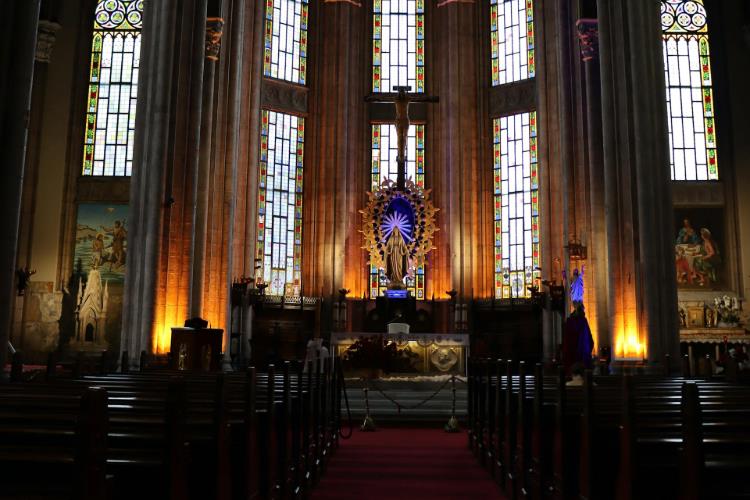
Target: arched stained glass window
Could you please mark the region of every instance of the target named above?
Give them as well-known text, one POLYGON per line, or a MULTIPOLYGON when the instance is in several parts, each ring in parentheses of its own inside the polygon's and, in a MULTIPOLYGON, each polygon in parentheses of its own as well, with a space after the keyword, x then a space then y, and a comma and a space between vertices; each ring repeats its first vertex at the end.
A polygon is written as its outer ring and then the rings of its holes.
POLYGON ((86 176, 130 176, 132 169, 138 77, 140 57, 143 0, 99 0, 95 12, 88 91, 82 174, 86 176))
POLYGON ((535 77, 535 58, 533 6, 533 0, 490 0, 490 17, 492 77, 493 86, 502 85, 535 77))
MULTIPOLYGON (((372 129, 372 154, 371 177, 371 189, 376 190, 385 179, 397 180, 397 137, 395 125, 391 124, 373 124, 372 129)), ((411 124, 409 130, 407 140, 407 151, 406 178, 412 180, 419 186, 424 187, 424 142, 425 126, 421 124, 411 124)), ((407 276, 406 281, 407 288, 413 296, 420 300, 425 299, 425 273, 424 266, 419 266, 413 276, 407 276)), ((386 276, 377 268, 370 266, 370 294, 372 298, 382 294, 386 289, 388 284, 386 276)))
POLYGON ((373 0, 373 92, 392 92, 394 86, 410 86, 413 92, 424 92, 424 0, 373 0))
POLYGON ((304 85, 306 81, 308 9, 308 0, 266 0, 264 64, 264 75, 270 77, 304 85))
POLYGON ((661 4, 661 15, 669 127, 670 159, 673 180, 686 181, 717 180, 718 176, 716 131, 707 14, 702 0, 663 0, 661 4))
POLYGON ((494 223, 495 245, 495 298, 503 299, 529 296, 528 287, 534 285, 540 276, 539 199, 539 179, 537 149, 537 131, 536 112, 525 112, 495 119, 493 123, 494 161, 494 223))
POLYGON ((261 124, 261 150, 259 176, 257 242, 256 251, 256 261, 260 266, 256 275, 257 282, 268 285, 268 294, 275 295, 299 296, 301 292, 302 199, 304 143, 304 118, 278 112, 263 110, 261 124))

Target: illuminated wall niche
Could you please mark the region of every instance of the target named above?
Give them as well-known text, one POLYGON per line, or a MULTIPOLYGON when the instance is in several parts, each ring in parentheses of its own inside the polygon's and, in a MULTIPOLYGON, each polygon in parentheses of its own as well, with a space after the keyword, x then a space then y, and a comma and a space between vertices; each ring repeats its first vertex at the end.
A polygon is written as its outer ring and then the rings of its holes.
POLYGON ((260 266, 256 274, 256 280, 268 285, 266 293, 272 295, 300 296, 301 292, 302 199, 304 140, 304 118, 274 111, 262 110, 259 176, 256 261, 260 266))
POLYGON ((99 0, 96 7, 92 43, 85 129, 82 176, 130 176, 132 169, 138 78, 140 58, 143 0, 99 0))
POLYGON ((707 14, 702 0, 666 0, 661 2, 661 15, 669 128, 670 158, 673 180, 684 181, 718 180, 717 147, 707 14))
POLYGON ((494 165, 494 230, 495 262, 495 298, 502 299, 530 296, 527 288, 540 278, 539 207, 539 169, 537 151, 537 133, 536 112, 532 111, 493 119, 494 165))

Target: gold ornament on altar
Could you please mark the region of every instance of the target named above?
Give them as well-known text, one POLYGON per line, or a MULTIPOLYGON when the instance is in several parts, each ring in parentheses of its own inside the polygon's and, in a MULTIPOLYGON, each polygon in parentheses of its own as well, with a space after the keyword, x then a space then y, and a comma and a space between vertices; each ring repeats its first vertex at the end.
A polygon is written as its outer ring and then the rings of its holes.
POLYGON ((369 252, 371 265, 384 271, 392 286, 399 286, 406 275, 412 275, 415 269, 425 263, 426 256, 433 248, 433 238, 436 228, 435 215, 439 209, 435 208, 429 198, 430 191, 417 186, 412 180, 406 180, 403 190, 398 190, 395 182, 389 179, 383 182, 378 190, 368 193, 368 202, 364 210, 359 211, 363 214, 363 226, 364 248, 369 252))

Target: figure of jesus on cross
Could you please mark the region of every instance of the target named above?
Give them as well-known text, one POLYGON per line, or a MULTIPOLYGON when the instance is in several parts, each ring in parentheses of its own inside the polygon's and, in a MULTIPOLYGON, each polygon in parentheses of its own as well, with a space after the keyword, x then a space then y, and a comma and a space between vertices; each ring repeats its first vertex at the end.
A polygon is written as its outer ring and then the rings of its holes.
POLYGON ((388 103, 393 103, 395 106, 395 126, 397 134, 397 177, 396 182, 398 190, 403 190, 405 185, 406 175, 406 156, 407 138, 410 124, 409 113, 409 104, 413 102, 424 102, 435 103, 439 101, 438 97, 434 96, 428 96, 418 93, 410 93, 411 86, 394 86, 394 93, 383 93, 371 94, 365 98, 365 102, 388 103))
MULTIPOLYGON (((409 112, 409 104, 413 102, 438 102, 438 98, 417 93, 409 93, 411 86, 394 86, 395 93, 378 93, 365 97, 366 102, 391 103, 395 104, 395 125, 397 137, 397 172, 396 187, 398 192, 404 192, 406 183, 406 157, 407 139, 410 125, 409 112)), ((403 214, 395 217, 396 208, 391 215, 391 223, 395 226, 384 240, 387 265, 384 270, 389 281, 389 289, 403 289, 404 285, 403 281, 409 271, 409 249, 406 242, 412 240, 411 232, 413 226, 408 226, 409 216, 403 214), (405 224, 403 232, 395 221, 400 221, 405 224)))

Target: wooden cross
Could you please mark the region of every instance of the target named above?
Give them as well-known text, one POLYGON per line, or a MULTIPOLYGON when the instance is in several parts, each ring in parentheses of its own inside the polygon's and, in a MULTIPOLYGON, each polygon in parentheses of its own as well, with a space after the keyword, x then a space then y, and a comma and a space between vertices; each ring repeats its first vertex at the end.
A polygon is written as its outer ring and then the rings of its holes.
POLYGON ((384 103, 392 103, 395 105, 396 117, 395 124, 397 135, 397 190, 403 190, 405 186, 406 170, 406 148, 408 132, 410 124, 408 111, 410 102, 423 102, 434 103, 439 102, 439 98, 435 96, 428 96, 418 93, 410 93, 411 86, 393 86, 395 92, 389 93, 377 93, 369 95, 365 99, 366 102, 384 103))

